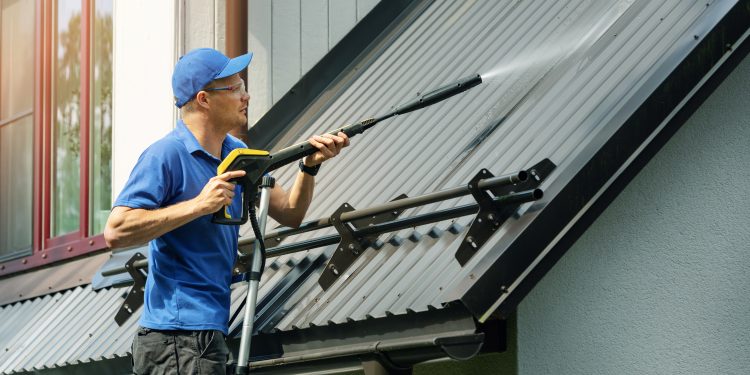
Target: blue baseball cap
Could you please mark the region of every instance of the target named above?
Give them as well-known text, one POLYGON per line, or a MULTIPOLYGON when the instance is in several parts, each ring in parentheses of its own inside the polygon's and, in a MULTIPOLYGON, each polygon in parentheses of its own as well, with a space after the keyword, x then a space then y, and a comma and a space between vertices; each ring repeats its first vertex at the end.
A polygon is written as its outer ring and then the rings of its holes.
POLYGON ((213 80, 223 78, 240 72, 248 66, 253 56, 253 52, 230 59, 222 53, 212 48, 200 48, 192 50, 180 58, 175 66, 172 78, 172 85, 175 101, 175 105, 180 108, 189 101, 200 91, 213 80))

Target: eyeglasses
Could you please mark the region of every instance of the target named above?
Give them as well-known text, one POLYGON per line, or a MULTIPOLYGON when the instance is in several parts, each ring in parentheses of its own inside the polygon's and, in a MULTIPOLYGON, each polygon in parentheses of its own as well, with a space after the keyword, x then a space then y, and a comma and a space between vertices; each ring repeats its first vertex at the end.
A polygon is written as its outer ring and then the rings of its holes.
POLYGON ((246 88, 244 80, 240 81, 240 82, 230 86, 213 88, 206 88, 202 90, 204 91, 229 91, 233 93, 243 94, 247 94, 246 88))

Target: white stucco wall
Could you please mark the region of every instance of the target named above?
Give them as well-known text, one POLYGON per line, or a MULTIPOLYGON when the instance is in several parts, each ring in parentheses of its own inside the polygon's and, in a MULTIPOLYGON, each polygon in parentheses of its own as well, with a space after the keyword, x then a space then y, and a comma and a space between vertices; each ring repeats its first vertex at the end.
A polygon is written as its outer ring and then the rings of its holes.
POLYGON ((211 1, 207 0, 194 1, 188 0, 178 0, 180 8, 178 11, 178 17, 182 17, 183 21, 183 34, 178 36, 178 42, 180 45, 178 50, 180 56, 195 48, 213 48, 225 53, 226 49, 226 0, 215 0, 211 1))
POLYGON ((518 368, 520 374, 750 374, 750 188, 750 58, 746 58, 624 190, 518 307, 518 368))
POLYGON ((113 197, 116 197, 124 185, 140 153, 149 145, 173 129, 175 110, 171 86, 171 75, 175 59, 175 1, 171 0, 149 1, 143 0, 114 1, 113 15, 114 19, 113 84, 113 197))

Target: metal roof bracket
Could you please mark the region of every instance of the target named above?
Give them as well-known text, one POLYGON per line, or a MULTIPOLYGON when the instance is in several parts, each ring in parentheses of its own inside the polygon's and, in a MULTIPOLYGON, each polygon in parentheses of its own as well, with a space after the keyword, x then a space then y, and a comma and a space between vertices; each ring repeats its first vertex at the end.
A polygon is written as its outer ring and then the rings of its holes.
POLYGON ((232 275, 241 275, 250 272, 251 267, 253 258, 252 253, 248 254, 246 253, 242 253, 238 251, 238 255, 234 265, 232 269, 232 275))
POLYGON ((532 191, 537 188, 546 177, 555 169, 556 165, 548 159, 544 159, 526 171, 530 177, 524 181, 510 185, 498 186, 485 190, 479 187, 479 180, 495 177, 486 169, 481 170, 468 182, 468 189, 479 205, 479 210, 464 239, 456 252, 455 257, 463 267, 502 224, 515 213, 520 205, 526 201, 508 200, 502 200, 498 201, 490 195, 488 191, 496 197, 510 196, 511 193, 526 191, 532 191))
POLYGON ((133 266, 136 261, 146 260, 145 256, 139 252, 136 252, 126 263, 125 267, 127 271, 133 279, 134 284, 125 299, 122 305, 116 315, 115 320, 118 326, 122 326, 135 311, 142 306, 144 298, 143 294, 145 290, 146 276, 140 268, 133 266))
MULTIPOLYGON (((341 239, 333 255, 332 255, 318 281, 322 288, 326 290, 335 282, 337 278, 347 270, 351 265, 370 245, 378 236, 378 234, 366 236, 357 237, 354 232, 355 230, 394 220, 405 210, 403 209, 398 209, 350 221, 351 225, 341 220, 341 215, 346 212, 354 211, 355 209, 348 203, 344 203, 330 216, 330 221, 340 235, 341 239)), ((408 197, 402 194, 394 199, 394 201, 408 197)))

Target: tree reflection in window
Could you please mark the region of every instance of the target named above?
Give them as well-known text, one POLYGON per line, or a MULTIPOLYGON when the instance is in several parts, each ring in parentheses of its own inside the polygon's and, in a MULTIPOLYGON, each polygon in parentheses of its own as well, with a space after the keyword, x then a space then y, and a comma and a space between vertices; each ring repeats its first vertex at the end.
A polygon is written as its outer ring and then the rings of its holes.
POLYGON ((81 11, 81 1, 57 1, 57 23, 55 84, 55 111, 53 124, 55 141, 53 152, 54 165, 53 174, 53 205, 52 236, 57 236, 78 230, 80 221, 80 91, 81 11))
POLYGON ((95 234, 102 232, 111 207, 112 108, 112 32, 113 28, 112 17, 112 0, 96 0, 94 7, 92 46, 92 92, 91 151, 91 216, 92 214, 90 233, 95 234))

